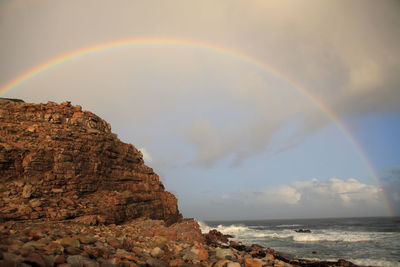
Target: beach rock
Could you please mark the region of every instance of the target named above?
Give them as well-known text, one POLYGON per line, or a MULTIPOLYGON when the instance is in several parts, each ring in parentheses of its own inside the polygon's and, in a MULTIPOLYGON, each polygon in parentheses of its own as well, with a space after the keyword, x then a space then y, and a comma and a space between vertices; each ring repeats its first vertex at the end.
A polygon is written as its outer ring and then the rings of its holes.
POLYGON ((185 262, 181 259, 174 259, 169 262, 169 266, 174 267, 184 266, 185 264, 185 262))
POLYGON ((219 259, 227 259, 229 256, 229 259, 232 259, 233 257, 233 251, 231 249, 227 248, 228 249, 217 248, 216 251, 216 257, 219 259))
POLYGON ((240 263, 236 262, 229 262, 226 267, 240 267, 241 266, 240 263))
POLYGON ((244 266, 247 267, 261 267, 263 266, 263 262, 259 259, 251 258, 245 258, 244 261, 244 266))
POLYGON ((293 231, 296 231, 294 232, 301 233, 311 233, 311 230, 307 229, 297 229, 293 231))
POLYGON ((24 263, 31 264, 29 265, 40 267, 46 267, 46 262, 44 260, 42 256, 36 253, 31 253, 24 259, 24 263))
POLYGON ((223 259, 225 260, 220 260, 216 262, 213 266, 216 267, 223 267, 228 264, 232 262, 228 260, 223 259))
POLYGON ((209 233, 205 234, 204 235, 205 240, 208 245, 214 246, 218 246, 223 243, 228 243, 229 239, 227 238, 231 238, 234 236, 229 235, 225 235, 218 231, 214 229, 212 230, 210 230, 209 233))
POLYGON ((156 258, 157 257, 162 253, 163 253, 163 250, 161 248, 157 247, 156 247, 154 248, 153 248, 151 252, 151 256, 156 258))
POLYGON ((65 247, 71 247, 78 248, 80 247, 80 243, 78 239, 69 237, 66 237, 61 240, 61 244, 65 247))
POLYGON ((1 192, 6 191, 7 197, 3 197, 0 209, 0 221, 37 219, 63 220, 83 217, 82 221, 89 225, 120 223, 136 218, 143 217, 165 220, 169 225, 180 220, 181 216, 177 207, 177 200, 171 193, 166 192, 156 173, 144 163, 142 153, 132 145, 123 143, 112 132, 109 124, 91 112, 83 111, 80 106, 73 106, 70 102, 39 104, 29 104, 18 100, 0 99, 0 168, 1 192))

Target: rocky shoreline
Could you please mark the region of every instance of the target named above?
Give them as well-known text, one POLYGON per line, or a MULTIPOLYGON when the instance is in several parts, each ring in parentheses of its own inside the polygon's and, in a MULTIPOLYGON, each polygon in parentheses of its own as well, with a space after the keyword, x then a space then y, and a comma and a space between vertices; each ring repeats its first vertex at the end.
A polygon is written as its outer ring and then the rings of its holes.
POLYGON ((94 219, 87 216, 85 220, 47 221, 10 221, 0 224, 0 266, 81 267, 116 266, 178 266, 231 267, 245 266, 249 267, 276 266, 286 267, 293 266, 344 266, 357 266, 343 259, 335 262, 300 260, 289 259, 269 248, 264 248, 255 244, 248 246, 233 241, 229 241, 229 237, 215 230, 211 231, 207 234, 202 234, 197 222, 192 219, 186 219, 168 226, 162 220, 138 219, 118 225, 114 224, 107 225, 95 223, 94 219))
POLYGON ((0 267, 28 267, 84 267, 181 266, 230 267, 245 266, 249 267, 276 266, 356 266, 344 260, 333 262, 321 262, 289 259, 271 249, 266 249, 258 245, 247 246, 228 240, 229 237, 214 230, 207 234, 202 234, 198 223, 192 219, 182 219, 175 196, 164 190, 164 186, 155 172, 144 164, 142 153, 132 145, 123 143, 111 131, 111 125, 91 112, 82 110, 82 106, 73 106, 70 102, 38 104, 29 104, 21 100, 0 98, 0 267))

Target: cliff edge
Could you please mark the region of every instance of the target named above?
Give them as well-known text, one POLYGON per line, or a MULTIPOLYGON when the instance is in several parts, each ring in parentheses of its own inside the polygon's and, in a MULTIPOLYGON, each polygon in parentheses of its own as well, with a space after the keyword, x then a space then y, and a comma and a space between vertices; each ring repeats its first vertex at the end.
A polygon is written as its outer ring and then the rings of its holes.
POLYGON ((69 101, 59 104, 52 102, 45 104, 29 104, 15 99, 0 99, 0 221, 37 220, 46 219, 56 221, 75 219, 87 224, 95 224, 99 222, 108 224, 113 223, 117 224, 140 217, 163 220, 170 224, 178 221, 182 218, 177 206, 177 199, 170 193, 166 191, 157 174, 149 167, 144 164, 142 153, 132 145, 123 143, 111 131, 110 125, 102 119, 89 111, 82 111, 81 106, 73 106, 69 101))

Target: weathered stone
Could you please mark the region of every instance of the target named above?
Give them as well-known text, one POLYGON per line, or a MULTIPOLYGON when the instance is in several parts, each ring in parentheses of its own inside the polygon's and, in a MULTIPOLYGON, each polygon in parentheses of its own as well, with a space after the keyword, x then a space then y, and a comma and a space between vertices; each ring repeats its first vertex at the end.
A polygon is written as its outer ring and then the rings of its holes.
POLYGON ((263 265, 261 260, 260 259, 250 258, 245 258, 244 261, 244 266, 247 267, 262 267, 263 265))
POLYGON ((94 237, 87 235, 80 235, 75 237, 81 242, 79 243, 86 244, 92 244, 96 242, 96 239, 94 237))
POLYGON ((25 198, 30 198, 32 193, 32 185, 28 184, 26 184, 23 189, 22 193, 22 197, 25 198))
POLYGON ((225 258, 230 257, 232 260, 233 254, 233 253, 231 249, 227 249, 217 248, 216 251, 216 257, 219 259, 227 259, 225 258))
POLYGON ((99 266, 99 264, 89 259, 84 257, 81 255, 75 255, 71 256, 68 256, 67 261, 68 265, 69 264, 73 267, 95 267, 99 266))
POLYGON ((29 247, 33 247, 37 249, 40 249, 46 246, 46 240, 41 240, 39 241, 30 241, 26 243, 22 246, 24 248, 29 247))
POLYGON ((151 254, 152 257, 158 257, 162 252, 163 254, 163 250, 158 247, 156 247, 152 249, 151 254))
POLYGON ((65 247, 73 247, 78 248, 80 247, 80 243, 78 239, 76 238, 66 237, 61 240, 61 244, 65 247))
POLYGON ((47 266, 43 258, 39 254, 35 253, 30 253, 24 260, 24 262, 34 266, 43 267, 47 266))
POLYGON ((174 267, 184 266, 185 264, 185 262, 181 259, 174 259, 169 262, 169 266, 174 267))
POLYGON ((142 153, 132 145, 123 143, 111 131, 111 125, 89 111, 82 111, 81 107, 63 103, 59 105, 52 102, 45 104, 29 104, 21 102, 18 106, 9 101, 0 101, 0 177, 14 184, 12 188, 0 188, 0 190, 12 194, 15 198, 3 198, 4 204, 0 211, 0 220, 15 220, 38 219, 65 220, 90 215, 93 220, 86 220, 87 224, 122 223, 135 218, 144 217, 163 220, 171 224, 181 219, 176 198, 165 190, 156 173, 144 163, 142 153), (28 198, 36 199, 29 202, 29 206, 21 204, 28 198), (11 208, 15 203, 20 203, 11 208))
POLYGON ((241 266, 240 263, 236 262, 229 262, 226 267, 240 267, 241 266))
POLYGON ((158 259, 156 259, 151 257, 146 260, 146 264, 150 265, 148 266, 161 267, 166 267, 169 265, 165 263, 165 262, 158 259))
POLYGON ((213 266, 216 267, 224 267, 225 265, 230 263, 230 261, 228 260, 223 259, 225 260, 220 260, 216 262, 213 266))
POLYGON ((41 206, 42 204, 42 202, 38 199, 33 199, 29 201, 30 206, 34 208, 37 207, 41 206))

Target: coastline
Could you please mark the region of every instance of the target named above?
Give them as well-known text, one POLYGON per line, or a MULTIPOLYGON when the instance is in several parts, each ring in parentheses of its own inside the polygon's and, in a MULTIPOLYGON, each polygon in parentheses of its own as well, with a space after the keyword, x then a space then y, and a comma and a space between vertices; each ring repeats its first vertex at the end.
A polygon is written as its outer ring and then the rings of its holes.
POLYGON ((91 267, 102 266, 200 266, 231 267, 246 266, 250 267, 273 266, 287 267, 292 266, 335 266, 352 267, 358 266, 345 260, 331 261, 314 261, 298 259, 290 259, 273 249, 263 247, 255 244, 246 246, 238 242, 229 240, 230 236, 213 230, 206 234, 202 234, 198 223, 193 219, 186 219, 168 226, 162 220, 152 220, 143 218, 117 225, 112 223, 108 225, 96 223, 90 215, 72 220, 56 221, 8 221, 0 224, 0 266, 37 266, 44 267, 57 266, 64 267, 87 266, 91 267))

